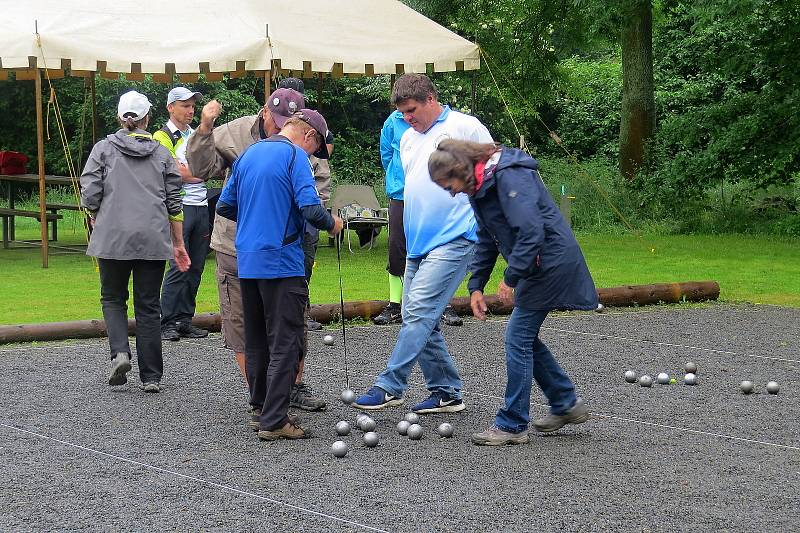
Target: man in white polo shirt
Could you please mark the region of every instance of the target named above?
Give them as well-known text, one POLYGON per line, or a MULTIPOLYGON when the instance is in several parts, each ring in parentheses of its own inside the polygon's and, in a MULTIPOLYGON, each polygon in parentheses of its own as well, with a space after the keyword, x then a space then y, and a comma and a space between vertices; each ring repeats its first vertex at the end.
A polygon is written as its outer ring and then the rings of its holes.
POLYGON ((428 158, 442 140, 451 138, 491 144, 492 139, 487 129, 475 118, 453 110, 439 103, 436 88, 427 76, 420 74, 406 74, 396 80, 392 93, 392 103, 410 126, 400 140, 400 156, 405 176, 403 225, 405 230, 407 254, 402 303, 402 324, 395 346, 384 371, 378 376, 373 387, 352 404, 357 408, 371 410, 402 404, 409 376, 416 362, 420 364, 430 396, 411 408, 418 413, 457 412, 465 409, 461 393, 462 381, 445 344, 438 322, 445 308, 466 274, 477 238, 477 225, 467 196, 463 194, 452 196, 432 182, 428 170, 428 158))
POLYGON ((210 242, 210 229, 207 202, 207 188, 204 180, 193 175, 187 164, 186 149, 188 138, 194 131, 189 125, 194 118, 195 104, 202 94, 183 87, 175 87, 168 93, 167 108, 170 118, 163 128, 153 134, 153 138, 166 147, 174 158, 182 179, 182 200, 184 217, 183 232, 184 243, 191 260, 190 269, 182 273, 172 261, 163 283, 161 301, 162 316, 161 321, 162 340, 178 341, 181 337, 198 338, 207 336, 208 332, 192 325, 198 291, 210 242))

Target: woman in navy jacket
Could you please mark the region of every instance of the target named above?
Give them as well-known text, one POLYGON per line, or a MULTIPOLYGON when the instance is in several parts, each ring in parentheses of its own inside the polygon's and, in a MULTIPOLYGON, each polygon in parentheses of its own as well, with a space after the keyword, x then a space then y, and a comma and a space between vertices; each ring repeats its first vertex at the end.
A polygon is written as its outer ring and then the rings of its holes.
POLYGON ((429 160, 429 171, 433 181, 454 195, 462 192, 468 195, 479 225, 479 239, 468 285, 473 315, 485 321, 487 308, 483 292, 500 253, 508 264, 497 293, 501 300, 514 306, 506 331, 507 382, 504 405, 498 412, 494 423, 488 430, 472 435, 474 444, 489 445, 528 443, 529 410, 532 379, 536 380, 549 402, 551 414, 532 423, 538 431, 553 432, 570 423, 577 424, 589 419, 589 411, 583 400, 576 396, 574 384, 539 337, 539 330, 548 313, 557 309, 595 310, 598 306, 597 292, 575 237, 544 185, 538 171, 538 163, 522 151, 507 147, 448 139, 441 142, 429 160))

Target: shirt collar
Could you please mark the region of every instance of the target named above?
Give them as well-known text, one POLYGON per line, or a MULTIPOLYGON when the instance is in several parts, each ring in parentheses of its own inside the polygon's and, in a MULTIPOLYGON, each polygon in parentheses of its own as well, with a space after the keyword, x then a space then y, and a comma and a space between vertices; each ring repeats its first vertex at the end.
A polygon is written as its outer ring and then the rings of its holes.
POLYGON ((442 105, 443 110, 438 117, 424 133, 426 133, 438 123, 442 122, 446 119, 448 115, 451 110, 448 105, 442 105))
MULTIPOLYGON (((166 125, 169 130, 173 133, 179 131, 176 125, 169 119, 166 125)), ((191 127, 187 125, 186 130, 180 132, 184 138, 188 137, 194 131, 191 127)))

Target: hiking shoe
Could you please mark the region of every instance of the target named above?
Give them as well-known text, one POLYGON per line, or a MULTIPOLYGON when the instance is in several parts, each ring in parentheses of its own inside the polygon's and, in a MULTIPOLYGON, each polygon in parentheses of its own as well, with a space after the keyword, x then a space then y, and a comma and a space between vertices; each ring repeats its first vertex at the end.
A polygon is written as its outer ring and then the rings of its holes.
POLYGON ((588 408, 582 399, 578 398, 573 406, 563 415, 549 414, 542 418, 535 420, 533 424, 536 430, 547 433, 556 431, 567 424, 578 424, 586 422, 590 416, 588 408))
POLYGON ((381 313, 372 318, 373 323, 377 325, 384 325, 397 324, 402 322, 401 304, 390 302, 381 312, 381 313))
POLYGON ((149 393, 160 393, 161 391, 160 383, 155 381, 150 381, 152 382, 147 382, 143 384, 143 388, 144 392, 149 393))
POLYGON ((497 446, 502 445, 525 444, 529 442, 528 429, 517 433, 508 432, 499 428, 495 425, 493 425, 483 432, 473 434, 471 438, 472 442, 477 445, 497 446))
POLYGON ((123 352, 119 352, 112 360, 112 366, 109 378, 109 385, 113 386, 122 385, 127 383, 127 378, 126 373, 131 370, 130 358, 130 354, 123 352))
POLYGON ((177 323, 176 330, 180 337, 185 338, 202 338, 207 337, 208 331, 204 329, 198 328, 194 326, 189 322, 184 323, 177 323))
POLYGON ((462 399, 454 399, 437 392, 433 392, 427 399, 413 406, 411 410, 416 413, 420 414, 437 413, 452 413, 461 411, 465 409, 465 405, 462 399))
POLYGON ((314 320, 309 318, 307 321, 307 329, 310 331, 318 331, 322 329, 323 328, 322 324, 317 321, 314 320))
POLYGON ((170 325, 163 328, 161 332, 161 336, 162 340, 171 341, 179 341, 181 337, 177 330, 175 326, 170 325))
POLYGON ((300 384, 293 384, 290 395, 290 407, 294 407, 308 411, 318 411, 326 409, 326 402, 315 396, 312 388, 301 382, 300 384))
POLYGON ((266 441, 274 441, 282 438, 292 440, 309 438, 311 435, 310 431, 303 428, 299 425, 289 421, 281 428, 274 430, 262 430, 258 431, 258 439, 266 441))
POLYGON ((378 410, 388 407, 402 405, 405 401, 400 397, 393 396, 377 386, 373 386, 363 395, 359 397, 350 406, 365 410, 378 410))
POLYGON ((457 314, 452 306, 448 305, 445 309, 442 315, 441 319, 446 325, 451 326, 459 326, 463 325, 463 319, 457 314))
MULTIPOLYGON (((250 420, 248 421, 248 425, 252 431, 256 432, 260 431, 260 423, 259 419, 261 414, 261 410, 254 408, 249 411, 250 413, 250 420)), ((286 416, 288 416, 289 422, 299 426, 300 420, 296 414, 290 413, 286 416)))

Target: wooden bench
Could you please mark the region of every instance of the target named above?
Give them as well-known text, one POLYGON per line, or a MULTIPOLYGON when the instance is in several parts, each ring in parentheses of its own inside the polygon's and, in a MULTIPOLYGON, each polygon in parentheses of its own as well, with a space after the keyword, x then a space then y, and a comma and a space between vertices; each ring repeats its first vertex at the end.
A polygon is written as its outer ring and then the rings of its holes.
MULTIPOLYGON (((3 248, 9 248, 10 239, 9 226, 10 221, 13 228, 14 217, 26 217, 41 220, 41 212, 16 209, 0 208, 0 216, 3 220, 2 224, 3 244, 3 248)), ((51 223, 52 231, 52 240, 56 240, 57 236, 57 220, 63 219, 63 215, 52 211, 45 215, 46 221, 51 223)))

